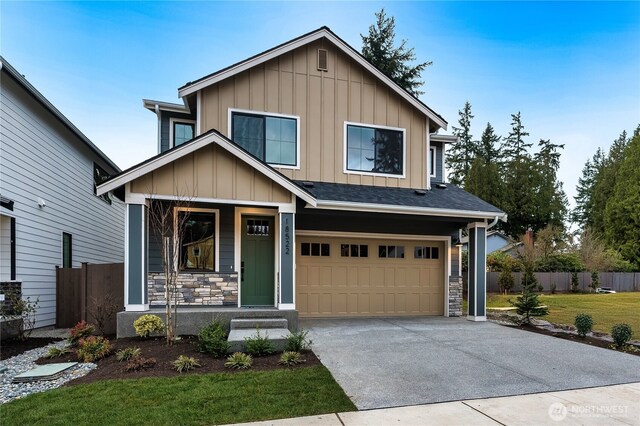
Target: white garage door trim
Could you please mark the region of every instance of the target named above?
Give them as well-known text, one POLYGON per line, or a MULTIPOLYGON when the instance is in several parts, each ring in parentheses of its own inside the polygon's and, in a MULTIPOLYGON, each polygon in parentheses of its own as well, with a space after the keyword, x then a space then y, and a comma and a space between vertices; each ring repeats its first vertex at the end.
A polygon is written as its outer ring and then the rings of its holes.
MULTIPOLYGON (((451 236, 423 235, 390 234, 388 233, 364 233, 352 232, 330 231, 320 231, 298 230, 296 236, 338 237, 364 238, 379 239, 385 238, 397 240, 418 241, 430 240, 433 241, 443 241, 445 244, 446 255, 444 268, 444 316, 449 317, 449 283, 451 260, 451 236)), ((298 290, 294 287, 294 294, 298 290)), ((298 254, 294 252, 294 256, 298 254)), ((294 277, 296 273, 294 269, 294 277)))

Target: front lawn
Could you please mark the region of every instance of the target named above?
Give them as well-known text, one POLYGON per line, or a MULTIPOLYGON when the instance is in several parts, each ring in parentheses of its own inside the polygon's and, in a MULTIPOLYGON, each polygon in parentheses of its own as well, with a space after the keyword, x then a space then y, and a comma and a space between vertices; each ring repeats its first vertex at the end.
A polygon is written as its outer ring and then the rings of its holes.
POLYGON ((54 425, 89 424, 93 426, 122 424, 183 425, 222 424, 312 415, 355 410, 355 407, 325 367, 321 365, 290 370, 252 371, 238 373, 194 374, 181 377, 146 378, 141 379, 100 381, 83 385, 69 386, 38 394, 0 406, 0 414, 3 426, 31 424, 54 425))
MULTIPOLYGON (((614 294, 570 294, 540 295, 541 302, 549 307, 550 314, 541 318, 553 323, 573 325, 576 314, 585 313, 592 315, 594 322, 593 330, 609 333, 613 325, 619 323, 628 323, 634 331, 634 339, 640 339, 640 292, 626 292, 614 294)), ((502 295, 488 294, 487 299, 487 307, 510 307, 509 299, 515 300, 518 294, 502 295)))

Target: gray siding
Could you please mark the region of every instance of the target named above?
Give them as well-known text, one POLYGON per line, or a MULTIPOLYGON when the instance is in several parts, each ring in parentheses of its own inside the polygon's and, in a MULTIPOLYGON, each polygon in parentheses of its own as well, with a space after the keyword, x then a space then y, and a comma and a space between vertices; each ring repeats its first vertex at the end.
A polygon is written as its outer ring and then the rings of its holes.
POLYGON ((72 233, 73 267, 79 267, 81 262, 100 263, 123 262, 124 240, 124 205, 116 199, 109 205, 93 194, 93 162, 97 161, 106 171, 111 170, 78 137, 64 126, 28 94, 24 89, 3 73, 1 83, 0 103, 2 119, 0 125, 0 192, 15 201, 14 212, 2 212, 16 216, 16 279, 23 282, 24 295, 34 299, 38 297, 37 327, 54 325, 56 304, 55 267, 62 264, 62 232, 72 233), (46 204, 42 209, 38 207, 37 198, 42 198, 46 204))
POLYGON ((160 114, 160 152, 163 152, 171 148, 170 135, 170 118, 178 118, 190 120, 196 120, 195 111, 191 114, 182 114, 173 112, 165 111, 161 111, 160 114))
POLYGON ((459 247, 455 246, 452 246, 451 251, 451 266, 450 275, 453 276, 461 276, 461 272, 459 269, 459 257, 460 251, 459 247))
POLYGON ((431 147, 436 149, 436 176, 431 178, 431 182, 444 182, 443 175, 443 143, 431 142, 431 147))

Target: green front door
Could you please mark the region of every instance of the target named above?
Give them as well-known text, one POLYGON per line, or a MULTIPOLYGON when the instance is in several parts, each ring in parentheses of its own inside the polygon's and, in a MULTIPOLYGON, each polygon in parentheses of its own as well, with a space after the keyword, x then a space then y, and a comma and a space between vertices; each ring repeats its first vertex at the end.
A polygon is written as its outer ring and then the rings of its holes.
POLYGON ((263 216, 242 216, 241 225, 241 306, 274 306, 274 280, 275 274, 274 265, 275 261, 274 218, 263 216))

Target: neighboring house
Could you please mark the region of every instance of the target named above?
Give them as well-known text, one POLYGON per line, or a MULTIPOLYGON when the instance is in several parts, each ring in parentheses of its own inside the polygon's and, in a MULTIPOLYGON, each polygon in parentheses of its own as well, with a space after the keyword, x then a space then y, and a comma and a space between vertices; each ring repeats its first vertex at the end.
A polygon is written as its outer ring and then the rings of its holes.
MULTIPOLYGON (((485 320, 485 236, 488 223, 507 218, 504 212, 455 186, 445 183, 443 160, 446 145, 456 138, 436 133, 448 125, 441 116, 393 82, 327 28, 323 27, 179 88, 184 105, 145 100, 144 106, 158 115, 158 155, 119 174, 97 188, 99 195, 117 191, 127 204, 125 310, 143 312, 165 304, 159 240, 147 223, 149 204, 189 198, 192 226, 211 230, 196 241, 210 241, 215 263, 195 271, 190 267, 180 271, 181 303, 188 305, 219 305, 240 308, 267 308, 312 317, 426 315, 459 315, 462 292, 457 248, 450 237, 466 226, 471 234, 469 319, 485 320)), ((176 209, 176 214, 190 214, 186 209, 176 209)))
MULTIPOLYGON (((513 241, 510 237, 499 231, 492 230, 487 232, 486 244, 487 246, 487 255, 496 251, 504 251, 510 248, 518 245, 518 243, 513 241)), ((462 237, 461 240, 463 250, 468 250, 468 237, 462 237)))
POLYGON ((1 62, 0 195, 0 282, 21 282, 23 295, 34 301, 38 298, 37 327, 53 325, 56 319, 56 267, 79 267, 81 262, 100 263, 123 262, 124 204, 108 194, 96 195, 96 184, 119 172, 119 168, 84 135, 16 70, 2 57, 1 62))

